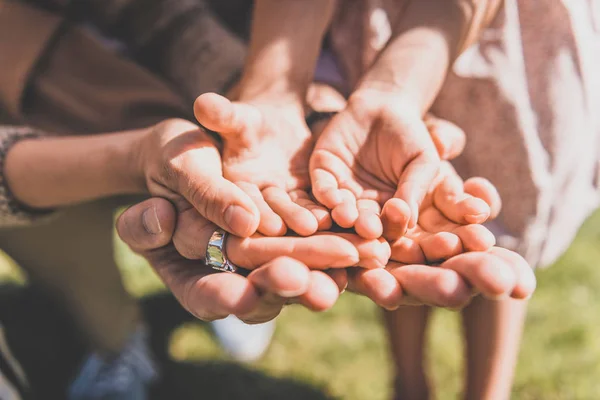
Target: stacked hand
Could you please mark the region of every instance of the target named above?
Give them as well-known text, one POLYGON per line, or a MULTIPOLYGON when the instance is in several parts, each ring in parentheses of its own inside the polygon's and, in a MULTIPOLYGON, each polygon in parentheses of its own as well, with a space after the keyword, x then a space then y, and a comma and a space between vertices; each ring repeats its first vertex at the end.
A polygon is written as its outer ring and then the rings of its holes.
POLYGON ((437 153, 447 160, 461 153, 465 135, 455 126, 435 119, 402 125, 417 149, 404 158, 401 154, 407 147, 387 120, 388 114, 373 113, 376 121, 348 116, 352 109, 345 109, 326 125, 323 134, 317 125, 312 135, 304 122, 300 108, 284 105, 233 103, 215 94, 202 95, 195 104, 196 116, 205 127, 223 133, 222 162, 216 144, 205 131, 188 122, 174 121, 157 126, 144 140, 141 153, 147 182, 152 194, 172 200, 151 199, 126 211, 117 223, 120 236, 134 249, 145 256, 185 308, 201 319, 217 319, 232 313, 249 322, 261 322, 274 318, 285 304, 298 303, 316 311, 331 307, 345 287, 369 297, 388 310, 405 304, 427 304, 454 308, 466 305, 473 295, 527 297, 535 289, 535 278, 525 261, 513 252, 494 247, 494 237, 481 223, 497 214, 501 203, 493 186, 483 179, 472 179, 464 183, 445 160, 438 166, 437 153), (229 236, 226 252, 231 262, 249 271, 248 275, 216 273, 202 263, 208 242, 217 225, 239 236, 229 236), (233 220, 226 215, 232 203, 243 209, 233 220), (314 192, 328 207, 322 206, 309 195, 311 173, 314 192), (424 173, 411 164, 430 160, 434 167, 427 165, 424 173), (329 209, 337 226, 356 228, 330 231, 332 224, 329 209), (308 237, 283 236, 287 229, 308 237), (339 194, 342 202, 326 202, 339 194), (355 206, 354 218, 344 219, 355 206), (427 186, 420 184, 434 175, 427 186), (395 164, 396 154, 402 161, 395 164))

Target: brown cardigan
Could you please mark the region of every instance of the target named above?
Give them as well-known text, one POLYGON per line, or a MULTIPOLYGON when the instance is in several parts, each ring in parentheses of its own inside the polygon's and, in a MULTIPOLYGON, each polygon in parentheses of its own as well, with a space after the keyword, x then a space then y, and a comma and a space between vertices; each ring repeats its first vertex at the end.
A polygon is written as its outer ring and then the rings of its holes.
POLYGON ((245 45, 219 21, 203 0, 89 0, 71 5, 65 0, 34 0, 28 1, 0 0, 0 227, 26 224, 35 220, 41 214, 24 208, 12 199, 3 178, 2 169, 4 157, 12 144, 25 137, 46 135, 55 132, 59 134, 79 134, 120 130, 150 125, 164 118, 175 117, 191 118, 191 102, 200 92, 221 91, 237 78, 245 56, 245 45), (82 28, 83 23, 108 37, 113 37, 127 46, 127 58, 110 50, 93 34, 82 28))

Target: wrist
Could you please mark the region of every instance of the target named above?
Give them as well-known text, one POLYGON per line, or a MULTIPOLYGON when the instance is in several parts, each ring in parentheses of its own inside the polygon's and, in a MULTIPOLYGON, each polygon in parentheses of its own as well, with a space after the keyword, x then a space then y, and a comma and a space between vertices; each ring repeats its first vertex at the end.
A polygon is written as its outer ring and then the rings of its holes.
POLYGON ((401 110, 403 114, 412 114, 421 116, 421 100, 418 94, 404 86, 398 85, 394 83, 374 81, 370 81, 362 84, 353 92, 348 101, 349 106, 362 109, 383 108, 392 108, 396 110, 401 110))
POLYGON ((35 208, 35 201, 30 201, 26 183, 22 178, 27 172, 27 167, 28 151, 31 144, 37 140, 33 137, 21 139, 15 142, 5 150, 1 174, 3 179, 3 184, 10 200, 15 203, 31 209, 35 208))
POLYGON ((233 100, 245 102, 278 103, 303 107, 305 102, 308 85, 293 79, 284 78, 271 80, 267 77, 257 78, 247 75, 243 75, 239 83, 235 88, 235 91, 231 93, 235 96, 233 100))
POLYGON ((113 191, 117 194, 146 194, 148 191, 145 176, 145 166, 143 162, 144 149, 147 138, 151 133, 151 129, 146 128, 138 130, 115 134, 115 143, 107 153, 107 167, 105 173, 107 177, 112 183, 113 191))

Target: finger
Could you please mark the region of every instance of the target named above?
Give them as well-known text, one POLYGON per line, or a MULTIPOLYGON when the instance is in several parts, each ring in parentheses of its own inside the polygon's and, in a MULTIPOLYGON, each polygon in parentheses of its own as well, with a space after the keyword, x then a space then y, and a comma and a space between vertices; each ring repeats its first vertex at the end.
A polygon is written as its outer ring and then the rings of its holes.
POLYGON ((428 114, 424 121, 437 150, 439 157, 443 160, 451 160, 459 156, 464 149, 466 142, 466 136, 463 130, 456 125, 446 120, 437 118, 430 114, 428 114))
POLYGON ((319 231, 329 230, 332 225, 332 220, 330 212, 323 206, 315 202, 305 191, 301 190, 295 190, 290 193, 290 199, 300 206, 310 211, 316 219, 319 231))
POLYGON ((167 200, 160 198, 151 198, 129 208, 120 215, 116 224, 116 228, 119 235, 122 240, 135 251, 143 253, 163 247, 170 243, 171 241, 176 222, 176 212, 174 206, 167 200))
POLYGON ((490 218, 496 218, 500 211, 502 205, 500 196, 495 186, 486 179, 485 178, 475 177, 467 180, 464 184, 464 191, 469 194, 486 202, 490 208, 490 218))
POLYGON ((347 269, 330 269, 325 271, 324 272, 337 284, 340 294, 341 294, 347 289, 348 285, 348 278, 347 269))
POLYGON ((354 234, 346 233, 319 232, 309 237, 263 237, 256 235, 250 238, 229 237, 226 244, 226 252, 230 261, 237 265, 247 269, 254 269, 275 258, 283 256, 292 257, 305 264, 312 269, 344 268, 357 265, 366 268, 383 268, 388 262, 391 252, 389 244, 383 240, 366 240, 354 234))
POLYGON ((359 193, 362 189, 358 182, 354 179, 352 171, 345 162, 338 156, 326 150, 319 149, 320 141, 318 141, 309 161, 309 168, 311 180, 311 184, 315 198, 329 209, 332 209, 344 200, 343 195, 339 190, 344 189, 350 190, 353 193, 359 193))
MULTIPOLYGON (((244 237, 249 236, 256 231, 260 222, 260 213, 253 201, 245 192, 233 183, 220 176, 215 176, 208 177, 199 175, 188 175, 184 186, 187 190, 180 191, 200 214, 223 229, 233 234, 244 237)), ((195 170, 202 171, 199 165, 195 170)))
POLYGON ((298 234, 304 236, 308 236, 316 232, 318 228, 318 222, 314 215, 308 210, 302 207, 293 201, 285 190, 277 187, 269 187, 262 191, 264 199, 274 212, 280 216, 288 227, 298 234))
POLYGON ((417 241, 412 238, 406 237, 401 237, 390 244, 391 248, 391 260, 394 261, 405 264, 424 264, 426 261, 422 248, 417 241))
POLYGON ((217 226, 212 223, 202 216, 195 210, 195 209, 191 208, 177 214, 177 228, 173 236, 173 244, 181 256, 191 260, 204 260, 206 253, 208 243, 217 226))
POLYGON ((358 235, 367 239, 373 239, 380 238, 383 234, 383 227, 380 215, 381 209, 378 203, 374 200, 360 199, 357 202, 358 220, 357 218, 355 225, 355 229, 358 235))
MULTIPOLYGON (((311 237, 269 237, 256 234, 249 238, 245 238, 229 235, 225 243, 225 253, 230 261, 241 268, 254 269, 278 257, 285 256, 292 257, 306 264, 313 269, 340 268, 357 265, 367 268, 382 268, 388 261, 391 251, 388 244, 382 240, 366 240, 354 234, 347 233, 320 232, 311 237)), ((216 226, 201 216, 192 208, 178 215, 177 226, 173 239, 174 246, 183 257, 190 259, 205 259, 207 246, 216 226)))
POLYGON ((131 207, 120 216, 117 222, 117 230, 123 241, 146 257, 159 276, 185 309, 202 320, 214 320, 253 306, 257 299, 257 294, 244 277, 231 274, 209 275, 206 267, 202 264, 181 258, 173 246, 166 246, 170 243, 176 224, 176 216, 174 206, 165 199, 153 198, 131 207))
POLYGON ((396 309, 402 302, 403 293, 401 287, 396 278, 385 269, 368 270, 360 269, 351 269, 349 276, 349 290, 355 293, 363 295, 369 298, 378 305, 386 309, 391 310, 396 309))
POLYGON ((219 94, 213 93, 205 93, 198 97, 194 104, 194 114, 199 123, 208 129, 217 132, 226 140, 231 142, 234 146, 242 148, 250 147, 253 143, 255 127, 259 126, 261 122, 261 114, 256 108, 250 105, 242 103, 234 103, 219 94))
POLYGON ((443 269, 450 269, 457 272, 467 280, 473 287, 476 291, 489 298, 496 298, 509 295, 516 285, 517 277, 515 273, 509 264, 501 258, 486 252, 473 252, 471 253, 464 253, 448 260, 439 266, 443 269))
POLYGON ((266 264, 250 273, 248 279, 257 289, 260 295, 257 305, 250 312, 243 314, 238 314, 237 317, 247 323, 262 323, 273 319, 280 313, 284 305, 291 299, 302 295, 306 293, 310 284, 310 271, 305 265, 293 259, 285 257, 279 257, 266 264))
POLYGON ((310 310, 319 312, 331 309, 339 297, 340 293, 339 288, 335 281, 332 278, 322 271, 310 271, 310 282, 308 290, 302 295, 298 297, 298 302, 310 310))
POLYGON ((487 251, 495 245, 495 236, 484 225, 472 224, 470 225, 459 226, 452 230, 453 233, 460 238, 463 247, 465 251, 487 251))
POLYGON ((471 292, 466 282, 459 274, 452 270, 424 265, 406 265, 391 263, 386 269, 398 280, 405 296, 410 296, 422 303, 427 305, 441 307, 446 307, 455 309, 463 307, 471 300, 471 292))
POLYGON ((257 231, 266 236, 281 236, 285 235, 287 228, 282 218, 270 208, 260 191, 256 185, 245 182, 236 182, 237 185, 252 199, 260 214, 260 220, 257 231))
POLYGON ((272 293, 281 297, 290 298, 299 296, 308 290, 309 283, 309 271, 308 267, 299 261, 288 257, 278 257, 249 273, 248 278, 258 289, 262 293, 272 293))
POLYGON ((179 270, 177 274, 173 274, 167 279, 163 279, 169 288, 184 307, 188 311, 201 320, 208 321, 224 318, 231 314, 236 315, 245 315, 258 306, 259 294, 254 286, 244 277, 240 275, 227 273, 213 273, 196 278, 186 275, 190 269, 188 264, 187 270, 179 270))
POLYGON ((354 227, 359 215, 357 207, 357 200, 353 193, 347 189, 341 189, 339 191, 342 201, 341 203, 334 207, 331 214, 333 221, 343 228, 350 228, 354 227))
POLYGON ((446 217, 452 221, 461 224, 479 224, 484 222, 489 218, 491 211, 487 203, 483 200, 464 193, 462 180, 456 175, 448 175, 435 188, 433 194, 433 201, 436 208, 446 217))
POLYGON ((436 263, 450 258, 456 255, 463 253, 464 249, 460 239, 457 235, 449 232, 440 232, 423 238, 419 243, 425 257, 428 263, 436 263))
POLYGON ((405 168, 400 178, 399 184, 394 197, 404 200, 409 206, 411 211, 411 218, 409 224, 409 228, 414 228, 417 222, 419 213, 419 208, 439 170, 440 164, 439 158, 433 149, 423 152, 412 160, 405 168))
POLYGON ((393 198, 387 201, 384 205, 382 213, 383 231, 383 237, 390 241, 393 241, 405 235, 407 231, 411 216, 411 211, 409 206, 404 200, 393 198))
POLYGON ((536 288, 536 278, 533 270, 523 257, 512 251, 498 247, 494 247, 489 252, 503 259, 513 270, 517 278, 516 283, 510 295, 516 299, 527 299, 532 295, 536 288))
POLYGON ((338 186, 337 180, 333 174, 321 168, 311 168, 310 173, 313 194, 318 201, 329 209, 332 209, 342 202, 342 198, 338 186))

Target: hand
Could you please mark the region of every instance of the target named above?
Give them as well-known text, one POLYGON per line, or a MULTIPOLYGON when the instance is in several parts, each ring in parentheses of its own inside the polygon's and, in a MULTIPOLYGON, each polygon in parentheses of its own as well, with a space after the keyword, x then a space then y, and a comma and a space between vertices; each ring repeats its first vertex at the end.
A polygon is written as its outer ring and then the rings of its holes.
POLYGON ((418 218, 419 208, 438 171, 439 159, 436 149, 418 109, 409 104, 396 92, 371 89, 363 89, 351 96, 345 109, 333 118, 317 141, 310 162, 310 173, 313 193, 316 199, 331 210, 334 221, 344 228, 355 227, 359 235, 370 238, 380 236, 382 232, 381 222, 373 215, 376 208, 383 206, 383 219, 388 213, 384 204, 391 198, 400 199, 402 206, 389 212, 397 213, 395 220, 404 219, 409 227, 414 227, 418 218))
POLYGON ((354 269, 349 273, 349 289, 366 295, 384 308, 393 309, 403 305, 427 305, 454 308, 464 307, 473 296, 480 293, 489 298, 510 297, 520 300, 529 297, 535 289, 536 281, 532 270, 522 257, 509 250, 493 247, 494 237, 482 224, 462 225, 457 224, 473 213, 473 209, 480 209, 479 201, 487 202, 489 213, 479 216, 478 224, 496 216, 500 208, 500 199, 494 187, 483 178, 473 178, 462 184, 453 169, 445 168, 446 174, 434 187, 425 201, 429 203, 421 212, 417 227, 392 244, 392 259, 385 270, 374 270, 370 271, 354 269), (438 209, 444 210, 452 219, 446 218, 438 209), (422 265, 426 263, 442 263, 438 266, 422 265))
POLYGON ((251 271, 246 278, 242 275, 216 272, 200 262, 189 259, 180 254, 180 248, 185 255, 195 258, 205 254, 208 241, 216 227, 197 214, 191 218, 178 216, 172 204, 161 198, 152 198, 134 206, 124 212, 117 221, 117 231, 124 242, 147 259, 184 308, 197 317, 204 320, 214 320, 233 314, 247 322, 264 322, 277 316, 286 303, 299 303, 312 310, 318 311, 330 308, 347 285, 345 268, 326 269, 330 267, 344 267, 348 265, 365 265, 375 268, 382 268, 391 254, 386 242, 364 240, 355 235, 325 234, 311 238, 291 237, 270 238, 257 236, 250 238, 228 237, 226 252, 231 261, 251 271), (181 244, 177 249, 173 242, 177 237, 181 244))
POLYGON ((455 309, 464 308, 474 296, 480 294, 491 299, 510 297, 514 299, 528 299, 533 293, 536 286, 536 280, 532 269, 523 258, 516 253, 502 248, 494 247, 487 251, 464 253, 453 257, 438 266, 432 266, 420 264, 404 264, 391 261, 385 269, 366 271, 355 269, 348 272, 348 289, 368 297, 377 304, 389 310, 402 306, 425 305, 455 309))
MULTIPOLYGON (((390 223, 385 225, 383 236, 391 241, 393 261, 405 263, 422 263, 435 264, 464 252, 489 250, 495 243, 495 236, 482 224, 490 218, 495 218, 499 212, 501 205, 500 197, 494 186, 484 178, 472 178, 464 183, 450 164, 444 160, 441 170, 425 198, 420 211, 420 216, 416 226, 406 231, 398 224, 390 223)), ((391 199, 389 207, 395 207, 396 199, 391 199)))
POLYGON ((203 130, 191 122, 176 119, 165 121, 148 130, 136 146, 138 170, 151 195, 169 199, 176 205, 179 215, 196 211, 225 230, 239 236, 249 236, 256 231, 259 221, 259 212, 250 198, 238 187, 223 177, 220 154, 215 141, 203 130))
POLYGON ((196 117, 203 126, 220 134, 223 139, 223 172, 225 178, 235 183, 253 199, 261 215, 258 231, 269 236, 282 236, 288 227, 300 235, 308 236, 319 230, 328 229, 331 224, 328 211, 314 203, 306 193, 309 186, 308 162, 313 146, 312 135, 305 123, 302 105, 292 101, 273 101, 231 102, 225 98, 213 93, 200 95, 196 101, 194 107, 196 117))

